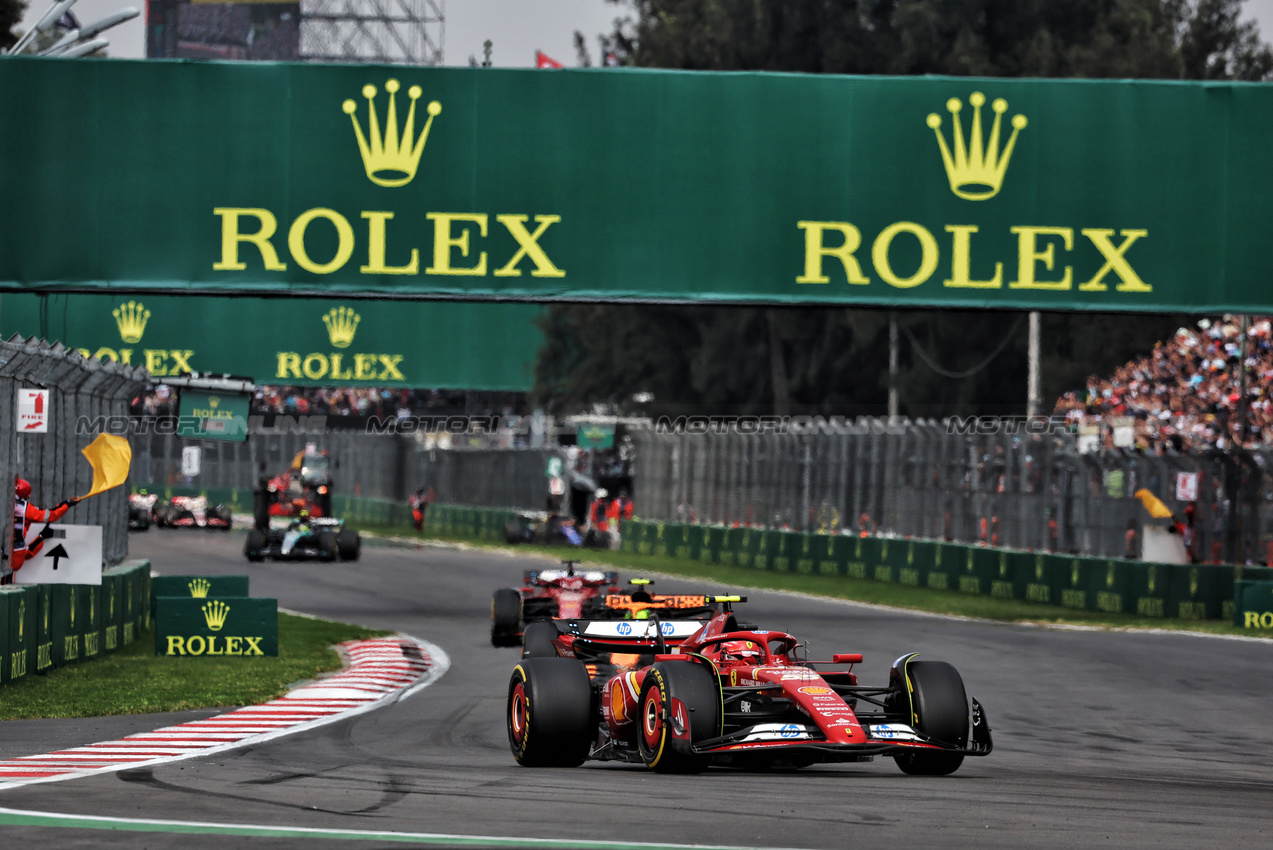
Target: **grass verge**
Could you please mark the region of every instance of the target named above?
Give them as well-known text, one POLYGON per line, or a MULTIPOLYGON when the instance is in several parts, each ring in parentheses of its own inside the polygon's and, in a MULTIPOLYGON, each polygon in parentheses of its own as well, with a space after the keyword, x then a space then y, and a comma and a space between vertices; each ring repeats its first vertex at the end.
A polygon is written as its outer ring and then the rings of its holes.
POLYGON ((1061 624, 1117 629, 1164 629, 1250 637, 1273 638, 1273 629, 1244 629, 1220 620, 1191 621, 1089 611, 943 590, 921 588, 864 579, 780 573, 626 552, 587 550, 571 547, 511 546, 464 536, 442 536, 415 532, 407 527, 365 527, 366 532, 403 539, 462 543, 480 548, 571 559, 623 569, 629 578, 648 573, 661 573, 688 579, 703 579, 734 586, 791 591, 906 609, 1007 622, 1061 624))
POLYGON ((214 707, 258 704, 283 695, 293 683, 342 667, 333 644, 390 633, 279 612, 279 653, 278 657, 188 658, 154 656, 154 630, 146 632, 132 643, 95 660, 56 669, 9 683, 0 688, 0 720, 85 717, 163 712, 214 707))

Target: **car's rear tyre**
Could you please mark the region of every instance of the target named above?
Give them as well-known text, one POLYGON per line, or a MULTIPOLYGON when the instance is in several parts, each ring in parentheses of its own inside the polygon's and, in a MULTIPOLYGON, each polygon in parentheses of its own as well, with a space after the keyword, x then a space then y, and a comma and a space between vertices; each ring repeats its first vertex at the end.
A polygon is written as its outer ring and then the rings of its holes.
MULTIPOLYGON (((966 747, 970 720, 969 705, 962 679, 956 669, 948 663, 939 661, 912 661, 905 668, 912 690, 913 725, 920 733, 943 743, 966 747)), ((910 775, 940 776, 954 773, 963 762, 965 756, 928 750, 915 750, 896 755, 894 759, 901 770, 910 775)))
POLYGON ((541 621, 528 624, 523 632, 523 658, 542 657, 557 657, 558 653, 553 642, 559 633, 555 624, 550 621, 541 621))
POLYGON ((491 636, 492 645, 501 647, 518 645, 520 641, 519 635, 521 599, 520 594, 515 590, 506 588, 497 590, 492 595, 491 614, 492 619, 491 636))
POLYGON ((335 535, 328 531, 321 531, 317 536, 317 543, 320 559, 326 561, 335 561, 338 555, 337 544, 335 535))
POLYGON ((264 555, 267 544, 266 538, 264 533, 258 529, 252 528, 248 533, 245 545, 245 555, 250 562, 260 562, 264 560, 264 555))
POLYGON ((345 561, 357 561, 360 557, 361 540, 358 532, 352 529, 344 528, 336 534, 336 543, 340 558, 345 561))
POLYGON ((511 750, 519 764, 529 767, 578 766, 586 759, 595 735, 591 683, 584 665, 575 658, 524 658, 515 668, 509 684, 506 706, 507 731, 511 750))
POLYGON ((660 773, 693 773, 703 771, 709 764, 710 757, 692 752, 693 742, 719 736, 720 729, 721 693, 715 674, 705 665, 690 661, 656 662, 646 673, 639 696, 637 742, 642 761, 650 768, 660 773))

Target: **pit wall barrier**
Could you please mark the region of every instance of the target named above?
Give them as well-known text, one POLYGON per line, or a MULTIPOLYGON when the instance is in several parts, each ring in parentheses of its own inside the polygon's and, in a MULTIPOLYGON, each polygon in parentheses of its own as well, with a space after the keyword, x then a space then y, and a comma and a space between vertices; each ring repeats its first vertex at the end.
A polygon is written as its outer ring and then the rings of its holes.
MULTIPOLYGON (((355 525, 361 524, 381 526, 410 526, 411 512, 407 504, 387 499, 335 493, 332 497, 333 515, 355 525)), ((236 488, 209 488, 157 485, 136 485, 133 490, 145 489, 150 493, 158 494, 161 499, 170 499, 175 496, 202 496, 208 499, 209 505, 224 504, 237 514, 252 514, 255 497, 250 489, 236 488)))
POLYGON ((151 625, 151 570, 149 561, 132 561, 103 571, 102 585, 6 585, 0 588, 0 685, 62 666, 85 662, 112 652, 136 640, 151 625))
MULTIPOLYGON (((1237 565, 1183 565, 989 548, 926 540, 826 535, 775 530, 652 522, 632 520, 622 523, 621 551, 780 573, 837 576, 1040 603, 1088 611, 1185 620, 1230 620, 1242 625, 1234 611, 1237 582, 1273 581, 1273 568, 1237 565)), ((517 511, 433 504, 425 515, 425 532, 430 534, 502 542, 505 523, 517 516, 517 511)))

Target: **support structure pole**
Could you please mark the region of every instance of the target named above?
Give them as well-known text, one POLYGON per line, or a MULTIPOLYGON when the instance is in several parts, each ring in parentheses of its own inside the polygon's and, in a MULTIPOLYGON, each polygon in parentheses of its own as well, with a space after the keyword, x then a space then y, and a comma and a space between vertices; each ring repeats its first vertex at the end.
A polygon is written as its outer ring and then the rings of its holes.
POLYGON ((1029 318, 1028 363, 1027 416, 1032 417, 1040 415, 1042 406, 1040 372, 1040 356, 1039 352, 1041 319, 1039 311, 1030 311, 1029 318))

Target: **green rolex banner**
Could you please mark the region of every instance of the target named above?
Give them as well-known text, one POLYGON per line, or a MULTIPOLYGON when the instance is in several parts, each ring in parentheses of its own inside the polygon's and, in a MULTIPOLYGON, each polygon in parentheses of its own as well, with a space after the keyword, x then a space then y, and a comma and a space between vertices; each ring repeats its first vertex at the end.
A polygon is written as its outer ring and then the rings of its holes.
POLYGON ((250 577, 246 575, 162 575, 152 577, 152 593, 154 597, 212 598, 223 597, 248 597, 250 577))
POLYGON ((193 371, 244 376, 263 384, 435 387, 526 391, 532 385, 532 364, 544 337, 535 323, 544 308, 526 304, 464 304, 449 302, 390 302, 209 297, 146 295, 5 293, 0 311, 0 334, 9 339, 14 333, 61 342, 85 355, 144 367, 156 378, 193 371), (464 350, 465 357, 438 355, 464 350))
POLYGON ((180 394, 179 419, 177 425, 177 436, 241 442, 247 439, 250 397, 246 394, 213 393, 195 390, 183 389, 180 394))
POLYGON ((221 598, 157 597, 155 655, 204 657, 219 656, 278 656, 277 599, 229 597, 221 598))
MULTIPOLYGON (((18 131, 0 136, 0 288, 12 290, 272 294, 452 299, 725 301, 1137 311, 1264 312, 1273 309, 1273 290, 1264 283, 1273 258, 1266 222, 1273 218, 1273 86, 1247 83, 890 77, 598 69, 556 71, 264 63, 191 63, 9 57, 0 63, 0 112, 18 131)), ((329 373, 359 370, 347 351, 328 347, 283 349, 303 357, 321 353, 329 373)), ((275 327, 293 323, 279 307, 275 327)), ((221 333, 242 336, 233 321, 221 333)))

